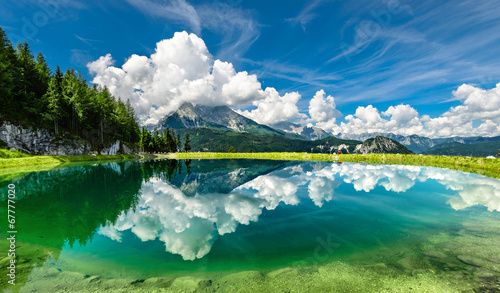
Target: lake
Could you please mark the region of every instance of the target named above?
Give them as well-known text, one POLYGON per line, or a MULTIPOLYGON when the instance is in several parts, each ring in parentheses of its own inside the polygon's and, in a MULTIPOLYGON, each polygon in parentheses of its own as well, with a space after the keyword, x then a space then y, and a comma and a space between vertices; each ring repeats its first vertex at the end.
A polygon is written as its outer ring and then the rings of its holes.
POLYGON ((254 160, 156 160, 143 162, 132 161, 97 164, 79 164, 49 171, 33 173, 0 182, 1 205, 0 218, 4 220, 0 260, 2 267, 8 266, 7 219, 7 196, 9 183, 16 185, 16 286, 7 285, 9 278, 1 274, 1 287, 23 292, 107 292, 150 291, 169 292, 345 292, 500 292, 500 180, 452 170, 425 167, 326 162, 302 162, 254 160))

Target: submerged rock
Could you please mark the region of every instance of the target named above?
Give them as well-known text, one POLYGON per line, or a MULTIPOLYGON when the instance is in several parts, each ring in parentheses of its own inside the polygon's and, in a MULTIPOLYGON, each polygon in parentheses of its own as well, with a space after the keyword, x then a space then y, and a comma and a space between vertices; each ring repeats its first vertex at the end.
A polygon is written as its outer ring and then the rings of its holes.
POLYGON ((271 277, 271 278, 283 276, 281 275, 298 275, 298 271, 295 269, 288 267, 286 268, 285 268, 269 272, 267 275, 267 277, 271 277))
POLYGON ((374 264, 366 265, 364 267, 368 269, 386 269, 388 268, 386 264, 384 263, 378 263, 374 264))
POLYGON ((496 263, 483 259, 479 257, 467 255, 460 255, 456 257, 461 261, 466 264, 471 265, 476 267, 485 268, 498 272, 500 272, 500 264, 496 263))
POLYGON ((483 268, 479 268, 474 272, 474 276, 481 279, 489 280, 493 281, 500 277, 500 274, 496 272, 492 271, 488 269, 483 268))
POLYGON ((496 257, 494 257, 487 260, 490 260, 488 261, 494 262, 500 264, 500 258, 496 257))
POLYGON ((418 264, 418 261, 416 257, 414 256, 408 256, 408 257, 401 259, 398 261, 396 262, 400 265, 405 269, 408 270, 412 271, 417 268, 418 264))
POLYGON ((176 292, 194 292, 198 290, 199 289, 203 289, 211 285, 211 281, 210 280, 202 279, 190 276, 185 276, 187 277, 180 277, 175 279, 172 283, 170 287, 170 288, 176 292))
POLYGON ((483 259, 476 257, 468 255, 458 255, 457 258, 461 261, 466 264, 471 265, 478 267, 483 267, 487 265, 487 261, 483 259))
POLYGON ((261 272, 257 271, 244 271, 242 272, 234 273, 223 277, 214 282, 214 289, 221 292, 259 292, 262 287, 265 283, 265 276, 261 272), (245 291, 242 291, 242 288, 245 288, 245 291))
POLYGON ((422 253, 425 256, 433 258, 446 258, 447 256, 444 252, 438 251, 426 251, 422 253))

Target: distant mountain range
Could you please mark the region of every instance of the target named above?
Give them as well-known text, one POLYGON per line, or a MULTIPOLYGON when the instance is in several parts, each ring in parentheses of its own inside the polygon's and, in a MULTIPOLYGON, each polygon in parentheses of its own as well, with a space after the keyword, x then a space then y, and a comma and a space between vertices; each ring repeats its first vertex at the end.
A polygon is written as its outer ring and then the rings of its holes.
POLYGON ((497 154, 499 150, 500 140, 500 136, 494 137, 459 137, 441 138, 433 139, 416 135, 404 136, 391 133, 367 133, 363 134, 342 134, 335 136, 342 139, 349 139, 362 141, 379 136, 390 138, 406 146, 407 148, 416 153, 421 153, 439 155, 475 156, 493 156, 497 154))
POLYGON ((319 140, 327 137, 332 136, 331 134, 318 127, 311 127, 293 123, 287 121, 283 121, 275 124, 272 124, 271 127, 290 133, 296 134, 304 137, 310 140, 319 140))
POLYGON ((239 152, 254 151, 258 152, 269 151, 279 151, 332 153, 341 151, 345 153, 417 153, 441 155, 476 156, 493 156, 498 153, 500 146, 500 137, 457 137, 433 139, 426 137, 415 135, 406 136, 389 133, 341 134, 334 136, 320 128, 306 126, 285 121, 274 124, 270 126, 260 124, 237 113, 227 106, 214 106, 194 105, 190 103, 184 103, 178 110, 164 117, 150 130, 155 129, 160 131, 170 128, 183 135, 190 132, 193 151, 209 151, 226 152, 232 145, 239 152))
POLYGON ((350 139, 363 141, 380 136, 386 137, 394 140, 406 146, 407 148, 416 153, 422 153, 429 149, 433 146, 437 144, 432 139, 415 135, 406 136, 393 134, 394 133, 375 133, 353 134, 340 134, 335 136, 342 139, 350 139))
POLYGON ((230 147, 234 147, 239 152, 269 152, 273 151, 280 152, 303 152, 326 153, 365 153, 369 152, 384 153, 412 153, 408 149, 397 142, 388 138, 378 137, 375 142, 365 146, 361 141, 341 139, 332 136, 320 128, 304 126, 287 122, 278 123, 274 125, 277 129, 258 123, 235 112, 226 106, 213 107, 184 103, 178 110, 162 118, 154 128, 160 131, 167 129, 173 129, 183 137, 186 133, 190 133, 192 151, 202 151, 227 152, 230 147))
POLYGON ((364 145, 361 141, 339 139, 332 136, 319 140, 309 140, 288 138, 281 135, 258 134, 229 132, 203 128, 178 129, 177 132, 183 136, 189 132, 191 140, 192 151, 227 152, 231 146, 235 148, 237 152, 297 152, 320 153, 328 153, 332 154, 340 152, 344 154, 355 153, 413 153, 404 146, 395 141, 388 138, 379 138, 376 146, 364 145), (382 148, 376 148, 379 146, 385 146, 382 148))
POLYGON ((468 144, 461 143, 457 142, 452 142, 440 144, 433 147, 426 151, 424 154, 439 155, 462 156, 485 157, 490 156, 494 156, 500 152, 500 140, 496 141, 486 142, 479 142, 468 144))

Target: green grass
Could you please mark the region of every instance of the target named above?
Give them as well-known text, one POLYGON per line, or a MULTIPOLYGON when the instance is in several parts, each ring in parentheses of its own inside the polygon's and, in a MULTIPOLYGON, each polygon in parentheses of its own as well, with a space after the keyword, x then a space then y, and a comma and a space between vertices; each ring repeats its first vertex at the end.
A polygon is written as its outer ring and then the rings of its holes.
POLYGON ((308 161, 323 161, 352 162, 386 164, 408 165, 437 167, 450 169, 479 174, 500 179, 500 159, 492 159, 469 157, 436 156, 426 155, 379 154, 349 154, 337 155, 309 153, 178 153, 163 156, 159 156, 176 159, 258 159, 308 161))
POLYGON ((0 159, 7 158, 15 158, 26 157, 30 156, 26 154, 21 151, 17 150, 16 151, 12 151, 5 149, 0 149, 0 159))
MULTIPOLYGON (((429 155, 376 154, 345 154, 341 155, 333 154, 273 152, 271 153, 203 153, 194 152, 190 153, 179 153, 164 155, 151 155, 151 158, 194 159, 256 159, 279 160, 355 162, 365 163, 428 166, 451 169, 467 172, 474 173, 496 178, 500 178, 500 159, 492 159, 469 157, 435 156, 429 155)), ((48 170, 68 163, 81 162, 126 160, 144 158, 143 156, 135 155, 102 155, 94 156, 90 155, 70 156, 30 156, 18 151, 14 152, 6 150, 0 149, 0 177, 6 176, 16 173, 34 172, 41 169, 48 170)))
POLYGON ((49 170, 67 163, 82 162, 105 161, 127 160, 144 158, 144 156, 134 155, 99 155, 95 156, 91 155, 63 156, 35 156, 26 154, 20 151, 12 151, 4 149, 0 149, 0 178, 4 179, 14 174, 23 174, 29 172, 34 172, 42 170, 49 170))
POLYGON ((71 163, 72 165, 79 162, 103 162, 129 160, 149 158, 155 158, 154 154, 150 156, 134 155, 100 155, 94 156, 90 155, 68 156, 31 156, 24 154, 17 157, 0 157, 0 181, 4 181, 19 177, 27 173, 46 171, 67 166, 71 163))
POLYGON ((95 156, 89 155, 79 155, 77 156, 32 156, 12 158, 0 158, 0 169, 9 168, 14 168, 31 166, 42 165, 56 165, 60 164, 76 162, 95 161, 105 161, 118 160, 137 159, 141 156, 133 155, 99 155, 95 156))

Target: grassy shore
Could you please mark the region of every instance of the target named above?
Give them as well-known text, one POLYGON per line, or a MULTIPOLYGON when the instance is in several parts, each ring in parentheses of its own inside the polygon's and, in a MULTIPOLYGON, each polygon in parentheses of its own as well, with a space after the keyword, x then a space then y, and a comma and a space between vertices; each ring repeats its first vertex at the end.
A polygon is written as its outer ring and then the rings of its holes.
POLYGON ((95 156, 87 155, 80 155, 76 156, 31 156, 15 158, 0 158, 0 169, 11 168, 15 168, 31 166, 50 165, 56 165, 75 162, 94 161, 107 161, 116 160, 137 159, 141 156, 133 155, 99 155, 95 156))
POLYGON ((157 155, 161 158, 182 159, 256 159, 279 160, 308 161, 324 161, 347 162, 353 162, 379 164, 413 165, 418 166, 428 166, 444 168, 479 174, 500 179, 500 159, 493 159, 469 157, 436 156, 426 155, 377 154, 344 154, 340 155, 300 153, 177 153, 166 155, 157 155))
POLYGON ((437 167, 458 170, 466 172, 475 173, 496 178, 500 178, 500 159, 493 159, 469 157, 436 156, 426 155, 377 154, 344 154, 340 155, 334 154, 290 153, 194 153, 159 154, 146 156, 142 155, 99 155, 95 156, 91 155, 67 156, 32 156, 19 152, 13 152, 6 150, 0 150, 0 178, 7 174, 33 172, 47 170, 69 163, 80 162, 130 160, 134 159, 155 158, 182 159, 256 159, 302 161, 360 162, 361 163, 427 166, 437 167))
POLYGON ((0 149, 0 180, 7 180, 12 177, 13 178, 29 172, 37 172, 49 170, 64 166, 70 163, 85 162, 100 162, 115 161, 139 159, 150 158, 155 158, 154 154, 150 156, 138 155, 98 155, 58 156, 32 156, 19 151, 11 151, 3 149, 0 149))

